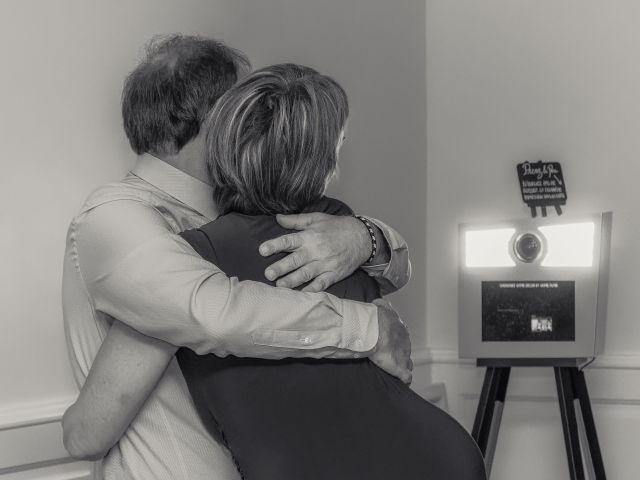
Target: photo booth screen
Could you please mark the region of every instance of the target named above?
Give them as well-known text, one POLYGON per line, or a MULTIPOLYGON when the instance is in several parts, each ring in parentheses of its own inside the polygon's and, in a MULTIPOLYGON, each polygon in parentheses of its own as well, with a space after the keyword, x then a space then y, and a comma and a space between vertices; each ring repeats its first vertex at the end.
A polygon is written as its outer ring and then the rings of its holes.
POLYGON ((575 341, 575 281, 539 282, 508 282, 482 281, 482 341, 575 341))

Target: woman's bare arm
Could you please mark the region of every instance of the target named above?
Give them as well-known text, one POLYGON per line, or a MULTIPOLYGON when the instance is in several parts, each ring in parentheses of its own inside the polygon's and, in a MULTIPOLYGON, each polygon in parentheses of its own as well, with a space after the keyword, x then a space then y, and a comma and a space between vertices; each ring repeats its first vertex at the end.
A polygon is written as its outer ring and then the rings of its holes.
POLYGON ((114 321, 95 359, 88 376, 75 403, 65 412, 62 422, 65 447, 73 458, 88 460, 96 460, 105 456, 113 445, 117 443, 159 381, 178 348, 158 339, 146 336, 118 321, 114 321))

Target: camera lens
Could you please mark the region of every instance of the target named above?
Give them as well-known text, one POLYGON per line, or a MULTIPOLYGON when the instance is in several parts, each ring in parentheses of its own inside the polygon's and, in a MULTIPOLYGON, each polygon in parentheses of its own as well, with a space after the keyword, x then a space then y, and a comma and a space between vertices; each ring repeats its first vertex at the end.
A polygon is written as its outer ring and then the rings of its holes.
POLYGON ((531 233, 525 233, 517 238, 514 245, 515 256, 522 261, 528 263, 533 262, 539 255, 542 249, 542 244, 540 239, 535 235, 531 233))

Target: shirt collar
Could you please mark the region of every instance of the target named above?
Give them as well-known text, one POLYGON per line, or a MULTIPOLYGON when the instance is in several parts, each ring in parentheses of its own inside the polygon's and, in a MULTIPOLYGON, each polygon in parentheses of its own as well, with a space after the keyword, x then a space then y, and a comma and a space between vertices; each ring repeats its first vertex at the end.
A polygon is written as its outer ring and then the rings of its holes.
POLYGON ((211 186, 194 177, 176 168, 164 161, 147 153, 139 157, 131 172, 133 174, 183 203, 194 209, 204 216, 210 219, 215 219, 218 215, 217 211, 213 202, 213 190, 211 186))

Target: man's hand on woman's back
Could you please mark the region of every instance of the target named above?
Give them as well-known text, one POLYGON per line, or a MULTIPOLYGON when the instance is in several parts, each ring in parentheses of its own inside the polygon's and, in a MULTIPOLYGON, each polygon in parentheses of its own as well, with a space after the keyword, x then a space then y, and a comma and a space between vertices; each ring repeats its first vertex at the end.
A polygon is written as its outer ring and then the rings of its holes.
POLYGON ((370 360, 379 367, 388 373, 400 379, 405 383, 410 384, 412 380, 412 375, 413 363, 411 359, 411 344, 408 330, 396 312, 386 300, 378 299, 373 302, 378 308, 379 335, 377 344, 370 356, 370 360))
POLYGON ((291 252, 288 256, 269 266, 264 275, 270 280, 277 280, 276 286, 294 288, 308 283, 302 291, 319 292, 347 277, 367 261, 371 252, 371 239, 366 228, 360 220, 351 216, 331 215, 323 213, 308 213, 296 215, 279 215, 277 219, 281 226, 298 231, 267 241, 260 246, 260 253, 265 257, 281 252, 291 252))
POLYGON ((379 220, 367 216, 365 221, 355 217, 353 210, 339 200, 323 197, 322 212, 277 215, 277 221, 281 227, 295 231, 267 241, 260 245, 260 254, 266 257, 285 252, 290 253, 265 269, 265 277, 282 287, 295 288, 303 285, 306 292, 319 292, 344 279, 360 267, 377 282, 383 295, 397 291, 407 284, 411 276, 411 265, 407 243, 400 234, 379 220))

